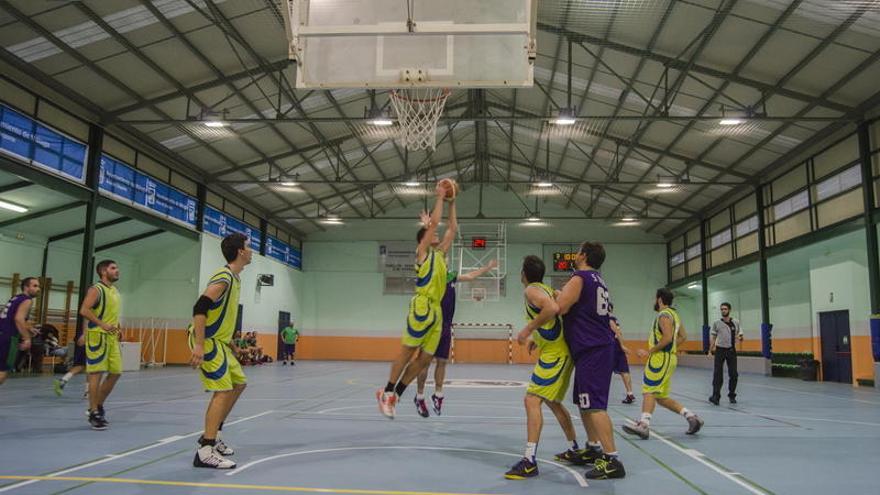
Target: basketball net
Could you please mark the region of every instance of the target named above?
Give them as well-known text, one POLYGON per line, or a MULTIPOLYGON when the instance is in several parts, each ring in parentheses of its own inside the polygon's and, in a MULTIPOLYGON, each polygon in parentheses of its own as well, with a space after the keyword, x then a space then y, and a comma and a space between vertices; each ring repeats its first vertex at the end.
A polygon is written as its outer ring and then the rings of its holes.
POLYGON ((438 122, 451 91, 447 88, 408 88, 392 90, 390 100, 397 116, 401 131, 400 141, 408 150, 416 150, 429 149, 433 151, 436 147, 436 131, 438 122))

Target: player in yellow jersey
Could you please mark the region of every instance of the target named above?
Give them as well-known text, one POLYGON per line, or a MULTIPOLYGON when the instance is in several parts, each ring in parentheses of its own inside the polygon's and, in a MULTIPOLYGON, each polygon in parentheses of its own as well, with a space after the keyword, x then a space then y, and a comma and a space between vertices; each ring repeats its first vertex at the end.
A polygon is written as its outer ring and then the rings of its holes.
POLYGON ((410 302, 406 325, 402 339, 402 346, 398 356, 392 363, 388 382, 385 387, 377 390, 376 395, 380 412, 388 418, 394 419, 396 403, 406 388, 430 363, 440 341, 443 317, 440 304, 446 289, 447 275, 446 254, 451 246, 457 230, 457 222, 455 206, 455 195, 447 196, 448 189, 441 180, 435 188, 436 198, 429 220, 417 233, 416 268, 417 276, 415 294, 410 302), (447 229, 441 241, 437 233, 437 228, 442 218, 444 198, 450 199, 447 229), (416 359, 409 362, 417 348, 422 351, 416 359))
POLYGON ((235 452, 220 439, 220 432, 225 420, 246 386, 246 378, 240 365, 230 347, 234 332, 238 313, 240 286, 239 273, 251 262, 252 254, 247 236, 235 233, 225 237, 221 243, 221 250, 227 264, 212 275, 205 290, 194 306, 192 323, 189 328, 189 343, 192 353, 190 363, 195 368, 199 368, 201 381, 205 390, 213 393, 206 412, 204 431, 198 441, 199 446, 193 461, 193 466, 220 469, 233 469, 237 463, 227 458, 235 452))
POLYGON ((558 315, 559 309, 553 289, 542 282, 545 272, 544 262, 538 256, 530 255, 524 258, 520 278, 525 288, 525 309, 528 322, 516 337, 519 345, 529 345, 529 352, 537 348, 539 355, 524 400, 527 416, 527 440, 524 457, 505 474, 506 479, 522 479, 538 476, 536 453, 543 424, 542 403, 546 404, 556 417, 570 445, 569 449, 556 456, 563 460, 572 461, 579 455, 575 429, 569 412, 561 403, 568 391, 573 365, 567 344, 564 339, 562 318, 558 315))
POLYGON ((639 349, 636 354, 641 358, 647 359, 644 369, 643 386, 643 402, 641 420, 634 425, 624 425, 623 430, 644 439, 649 438, 649 425, 656 403, 684 417, 689 424, 686 434, 696 434, 704 424, 703 420, 669 396, 672 377, 677 365, 677 347, 687 339, 685 329, 676 310, 671 307, 674 297, 672 291, 666 288, 661 288, 656 291, 654 309, 658 313, 648 340, 649 350, 639 349))
POLYGON ((100 281, 89 288, 80 307, 80 314, 84 319, 86 347, 86 370, 88 374, 89 400, 89 423, 94 430, 105 430, 109 425, 104 409, 104 403, 122 374, 122 362, 119 344, 120 327, 119 320, 121 309, 120 295, 117 288, 114 284, 119 280, 120 272, 118 265, 113 260, 103 260, 96 265, 96 271, 100 281))

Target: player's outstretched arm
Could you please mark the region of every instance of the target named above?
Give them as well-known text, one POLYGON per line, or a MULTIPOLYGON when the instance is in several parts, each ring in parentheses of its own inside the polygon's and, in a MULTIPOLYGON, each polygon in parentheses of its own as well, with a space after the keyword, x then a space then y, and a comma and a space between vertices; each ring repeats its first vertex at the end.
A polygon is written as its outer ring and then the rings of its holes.
POLYGON ((417 248, 417 257, 420 264, 425 260, 434 235, 442 218, 443 206, 443 200, 446 193, 446 189, 438 184, 435 190, 436 196, 435 203, 430 216, 430 220, 426 226, 426 231, 417 248))
POLYGON ((454 197, 449 206, 448 221, 447 229, 444 234, 444 237, 440 244, 439 249, 445 253, 447 253, 452 245, 457 234, 458 223, 457 222, 457 215, 454 197))
POLYGON ((465 282, 472 281, 490 271, 498 266, 498 261, 493 259, 486 265, 474 271, 458 276, 458 281, 465 282))
POLYGON ((559 306, 553 299, 542 290, 536 287, 528 287, 525 292, 526 299, 532 306, 540 308, 541 310, 536 317, 527 323, 517 336, 517 340, 520 345, 525 345, 532 333, 555 317, 559 312, 559 306))
POLYGON ((555 300, 559 306, 559 314, 567 314, 570 309, 578 301, 583 285, 583 280, 578 276, 572 276, 565 285, 555 300))

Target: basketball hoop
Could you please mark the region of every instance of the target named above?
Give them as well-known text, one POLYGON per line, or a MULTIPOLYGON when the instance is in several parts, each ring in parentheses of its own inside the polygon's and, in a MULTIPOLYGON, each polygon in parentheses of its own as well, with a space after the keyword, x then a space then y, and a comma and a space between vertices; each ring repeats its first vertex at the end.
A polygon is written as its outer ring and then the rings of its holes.
POLYGON ((436 131, 438 122, 451 91, 447 88, 436 88, 420 87, 418 88, 396 89, 391 91, 390 101, 396 113, 401 130, 401 142, 409 150, 429 149, 433 151, 436 147, 436 131))
POLYGON ((487 293, 486 289, 482 287, 473 287, 471 290, 471 298, 475 304, 476 303, 478 307, 483 307, 483 301, 485 300, 487 293))

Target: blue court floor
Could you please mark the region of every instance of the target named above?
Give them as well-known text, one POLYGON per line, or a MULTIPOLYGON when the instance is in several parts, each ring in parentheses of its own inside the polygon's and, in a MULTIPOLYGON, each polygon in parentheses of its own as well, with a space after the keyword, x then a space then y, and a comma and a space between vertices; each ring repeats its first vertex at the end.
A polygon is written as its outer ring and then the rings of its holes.
MULTIPOLYGON (((582 471, 550 462, 554 453, 565 449, 562 433, 547 409, 539 457, 540 477, 524 481, 505 481, 502 473, 521 456, 525 434, 522 381, 530 375, 529 366, 451 365, 442 417, 418 418, 412 403, 414 390, 407 390, 394 422, 379 416, 373 397, 375 389, 386 380, 388 367, 385 363, 301 362, 292 368, 273 365, 246 369, 251 383, 226 425, 224 439, 236 449, 236 471, 196 470, 191 464, 207 398, 200 390, 197 376, 187 368, 167 368, 125 374, 106 407, 112 427, 104 432, 90 431, 85 418, 81 376, 74 379, 63 398, 53 396, 50 377, 12 379, 0 388, 0 494, 216 494, 299 493, 429 495, 484 493, 503 494, 746 494, 876 493, 880 452, 880 395, 872 389, 743 375, 740 379, 740 404, 714 407, 707 403, 711 378, 708 370, 678 369, 673 388, 675 397, 703 417, 707 425, 697 437, 686 436, 684 419, 664 410, 655 413, 653 438, 645 442, 617 436, 618 446, 629 476, 623 480, 590 482, 587 488, 582 471)), ((639 415, 641 403, 621 405, 623 386, 615 377, 611 414, 617 428, 639 415)))

